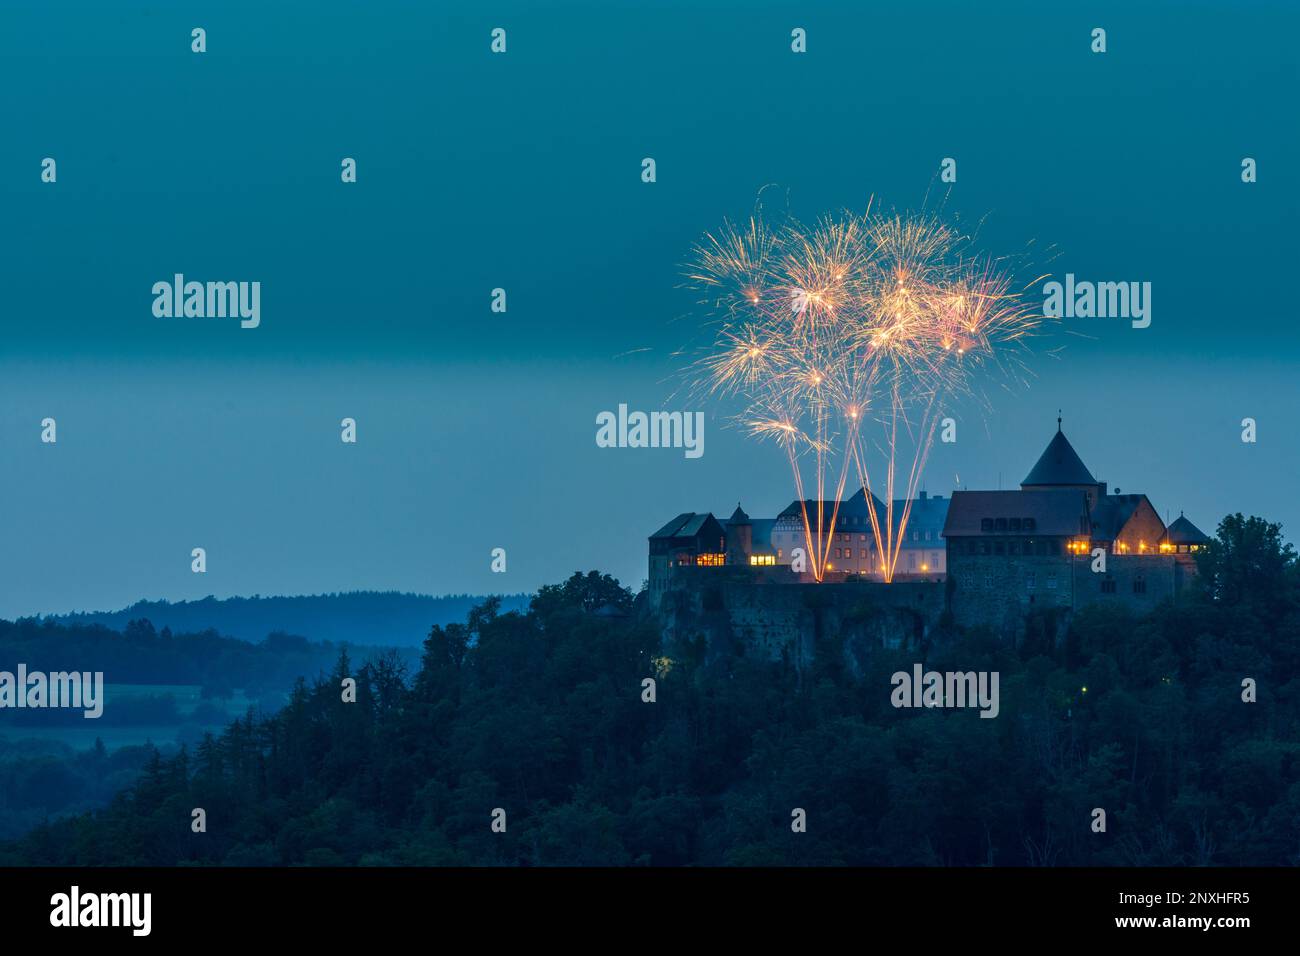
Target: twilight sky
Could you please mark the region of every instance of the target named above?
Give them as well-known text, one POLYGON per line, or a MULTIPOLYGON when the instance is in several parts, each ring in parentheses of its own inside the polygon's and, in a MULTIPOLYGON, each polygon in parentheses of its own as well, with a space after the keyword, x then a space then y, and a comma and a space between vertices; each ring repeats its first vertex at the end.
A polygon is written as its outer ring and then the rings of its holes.
POLYGON ((1210 531, 1226 511, 1244 510, 1300 528, 1294 269, 1297 63, 1290 46, 1300 19, 1293 4, 1045 4, 672 3, 497 3, 454 15, 433 3, 103 4, 16 0, 0 11, 0 271, 6 291, 0 338, 0 616, 116 607, 145 598, 389 588, 432 593, 522 591, 594 566, 637 587, 645 574, 645 537, 680 510, 774 514, 794 496, 781 454, 724 426, 726 408, 706 406, 706 454, 595 447, 595 415, 606 409, 696 409, 679 391, 673 350, 699 340, 679 268, 693 240, 728 216, 746 216, 766 183, 804 219, 875 199, 902 208, 921 206, 945 156, 959 164, 945 208, 980 228, 979 247, 994 254, 1032 250, 1052 276, 1153 283, 1151 327, 1104 319, 1065 319, 1038 343, 1028 383, 957 409, 959 442, 935 447, 924 482, 931 492, 1017 484, 1050 437, 1060 406, 1070 440, 1096 475, 1210 531), (150 286, 180 271, 190 279, 261 281, 261 328, 241 331, 236 320, 154 318, 150 286), (338 441, 342 417, 358 419, 358 445, 338 441), (207 548, 208 574, 190 573, 190 548, 207 548), (58 419, 58 445, 39 442, 43 417, 58 419), (508 53, 489 53, 490 29, 508 30, 508 53), (790 29, 808 30, 808 54, 790 53, 790 29), (193 26, 207 28, 209 53, 190 53, 193 26), (491 548, 507 548, 508 573, 489 572, 491 548), (358 183, 338 181, 343 156, 358 160, 358 183), (1258 444, 1239 441, 1244 416, 1259 420, 1258 444), (1107 28, 1108 53, 1089 52, 1092 27, 1107 28), (1244 156, 1259 161, 1259 182, 1240 182, 1244 156), (491 289, 507 289, 508 313, 489 311, 491 289), (644 156, 657 159, 658 183, 639 181, 644 156), (58 183, 39 181, 45 156, 58 160, 58 183))

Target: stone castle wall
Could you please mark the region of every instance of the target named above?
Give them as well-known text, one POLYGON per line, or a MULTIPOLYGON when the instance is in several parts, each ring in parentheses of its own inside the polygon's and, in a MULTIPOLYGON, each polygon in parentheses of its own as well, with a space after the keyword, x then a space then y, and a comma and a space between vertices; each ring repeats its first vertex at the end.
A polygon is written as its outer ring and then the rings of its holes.
POLYGON ((955 622, 963 626, 988 625, 1001 634, 1018 632, 1026 614, 1032 610, 1055 607, 1076 610, 1095 602, 1123 604, 1144 612, 1176 594, 1186 578, 1172 555, 1107 555, 1106 572, 1094 572, 1092 554, 1043 556, 985 555, 951 554, 948 573, 952 581, 951 604, 955 622))
POLYGON ((809 663, 822 639, 850 637, 885 647, 904 646, 924 639, 944 611, 944 585, 936 582, 903 582, 887 585, 859 580, 854 576, 830 576, 821 584, 810 582, 782 567, 675 567, 667 570, 651 593, 650 609, 660 618, 666 640, 704 638, 711 643, 734 643, 774 661, 786 657, 801 667, 809 663))
POLYGON ((646 607, 659 618, 666 640, 704 638, 712 645, 726 646, 777 661, 784 656, 801 667, 812 661, 817 645, 827 638, 848 638, 877 647, 916 646, 925 640, 949 607, 955 624, 969 627, 984 625, 1008 641, 1020 637, 1030 611, 1058 608, 1067 613, 1059 622, 1068 622, 1069 613, 1098 602, 1124 605, 1142 613, 1177 595, 1189 580, 1188 563, 1169 555, 1107 555, 1106 572, 1094 572, 1092 555, 970 555, 950 554, 948 582, 903 580, 888 585, 856 575, 829 574, 821 585, 782 566, 665 567, 654 569, 646 607))

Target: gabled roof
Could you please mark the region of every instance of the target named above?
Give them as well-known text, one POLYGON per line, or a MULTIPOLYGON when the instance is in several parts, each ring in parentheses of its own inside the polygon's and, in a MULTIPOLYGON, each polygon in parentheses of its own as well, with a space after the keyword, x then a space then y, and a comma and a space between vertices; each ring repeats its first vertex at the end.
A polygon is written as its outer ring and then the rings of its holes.
MULTIPOLYGON (((847 516, 870 517, 864 489, 859 489, 855 494, 839 503, 837 521, 847 516)), ((803 512, 802 504, 811 518, 815 517, 818 502, 814 499, 806 499, 801 503, 797 498, 779 514, 778 518, 798 517, 802 520, 803 512)), ((873 494, 871 500, 877 512, 878 520, 884 521, 885 504, 873 494)), ((837 510, 834 500, 823 500, 822 505, 826 521, 837 510)))
POLYGON ((713 518, 711 513, 684 513, 679 515, 665 525, 650 537, 656 539, 691 538, 697 536, 701 531, 706 523, 713 518))
MULTIPOLYGON (((861 487, 854 495, 843 502, 842 509, 846 513, 856 515, 869 515, 865 489, 861 487)), ((871 498, 871 507, 875 508, 878 516, 883 515, 886 507, 882 500, 873 494, 871 498)))
POLYGON ((1170 524, 1167 530, 1166 539, 1171 545, 1192 544, 1204 544, 1209 543, 1211 539, 1206 535, 1189 520, 1180 514, 1180 517, 1170 524))
POLYGON ((656 532, 649 537, 652 539, 662 539, 678 537, 677 531, 690 519, 695 516, 693 513, 681 513, 662 527, 656 532))
POLYGON ((736 509, 726 523, 729 526, 745 524, 749 524, 750 520, 748 516, 742 509, 738 502, 736 509))
POLYGON ((1126 495, 1109 495, 1099 496, 1090 516, 1092 524, 1092 538, 1101 541, 1111 541, 1115 540, 1143 501, 1147 500, 1145 494, 1128 494, 1126 495))
POLYGON ((676 536, 681 537, 694 537, 699 534, 706 523, 713 518, 712 513, 692 514, 689 520, 678 529, 676 536))
MULTIPOLYGON (((907 532, 915 531, 923 533, 927 530, 934 532, 936 536, 942 533, 950 503, 948 498, 927 496, 929 497, 913 499, 908 514, 907 532)), ((906 499, 894 500, 893 524, 896 531, 901 523, 906 499)), ((885 515, 881 513, 881 526, 885 515)))
POLYGON ((1086 498, 1082 490, 1071 489, 1048 489, 1027 493, 1018 490, 1004 491, 953 491, 943 532, 945 537, 987 534, 1034 536, 1074 536, 1088 533, 1089 527, 1086 498), (1021 531, 984 531, 982 521, 986 519, 1021 519, 1021 531), (1033 519, 1032 529, 1023 527, 1025 518, 1033 519))
POLYGON ((1022 488, 1027 487, 1044 487, 1098 484, 1062 432, 1058 430, 1033 468, 1021 484, 1022 488))

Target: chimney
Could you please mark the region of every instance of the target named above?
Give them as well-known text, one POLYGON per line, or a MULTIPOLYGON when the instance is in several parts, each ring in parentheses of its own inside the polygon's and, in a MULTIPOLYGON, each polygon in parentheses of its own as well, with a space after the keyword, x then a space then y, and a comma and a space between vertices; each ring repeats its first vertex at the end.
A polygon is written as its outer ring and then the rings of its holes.
POLYGON ((924 490, 920 491, 920 500, 925 501, 928 497, 928 493, 924 490))

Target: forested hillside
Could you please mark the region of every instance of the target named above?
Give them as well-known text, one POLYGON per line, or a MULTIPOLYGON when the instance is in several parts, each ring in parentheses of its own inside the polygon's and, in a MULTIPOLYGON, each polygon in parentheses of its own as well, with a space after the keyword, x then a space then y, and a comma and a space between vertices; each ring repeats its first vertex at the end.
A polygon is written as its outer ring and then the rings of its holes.
POLYGON ((826 636, 807 672, 694 640, 663 647, 652 619, 632 615, 633 595, 595 572, 540 590, 524 613, 504 613, 488 600, 459 624, 432 627, 413 674, 391 659, 356 667, 344 656, 325 680, 299 684, 280 714, 240 721, 191 752, 150 761, 138 783, 101 812, 52 823, 0 851, 0 863, 133 864, 632 864, 1103 865, 1300 864, 1300 604, 1295 557, 1273 524, 1231 516, 1203 560, 1199 591, 1144 618, 1097 606, 1076 615, 1064 640, 1049 641, 1036 618, 1017 645, 999 643, 982 631, 938 635, 923 663, 939 670, 998 670, 1002 679, 999 717, 982 720, 974 710, 901 710, 890 706, 890 674, 921 660, 921 649, 873 650, 866 668, 851 667, 837 636, 826 636), (339 685, 346 676, 358 679, 357 702, 343 703, 339 685), (194 807, 207 810, 207 833, 190 832, 194 807), (1093 808, 1107 810, 1107 832, 1092 832, 1093 808), (807 832, 791 832, 793 809, 806 810, 807 832), (655 703, 642 701, 645 677, 657 677, 655 703), (1242 702, 1244 678, 1256 681, 1258 702, 1242 702), (497 809, 505 811, 505 833, 491 827, 497 809))
MULTIPOLYGON (((344 642, 353 645, 419 646, 431 625, 462 621, 481 597, 466 595, 434 596, 396 592, 357 591, 344 593, 295 596, 208 597, 197 601, 141 601, 120 611, 80 613, 53 616, 55 621, 72 625, 96 624, 121 631, 133 620, 148 619, 160 630, 166 628, 176 632, 197 632, 211 629, 225 635, 257 643, 276 631, 304 636, 314 641, 344 642)), ((528 595, 504 595, 501 606, 507 610, 526 608, 528 595)))

